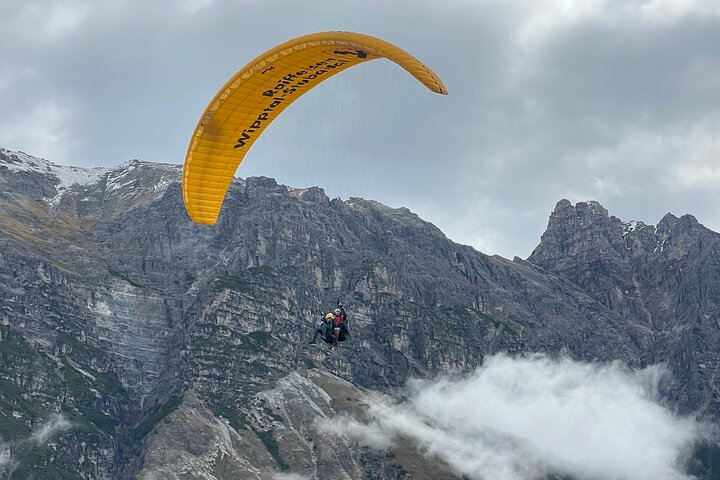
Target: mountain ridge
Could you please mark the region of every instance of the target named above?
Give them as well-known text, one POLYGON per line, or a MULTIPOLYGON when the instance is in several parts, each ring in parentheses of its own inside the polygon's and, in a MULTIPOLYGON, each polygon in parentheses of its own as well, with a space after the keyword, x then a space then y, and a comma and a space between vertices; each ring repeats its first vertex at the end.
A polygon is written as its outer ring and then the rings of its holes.
MULTIPOLYGON (((0 436, 16 441, 14 451, 27 452, 19 438, 54 412, 63 412, 84 429, 69 430, 55 440, 62 455, 36 454, 33 467, 72 472, 81 457, 97 459, 79 470, 88 478, 173 478, 161 449, 195 427, 223 439, 218 450, 176 450, 178 465, 189 465, 202 456, 205 466, 190 479, 217 468, 234 474, 244 469, 249 478, 269 478, 286 468, 316 476, 325 463, 353 478, 370 478, 370 469, 379 468, 378 478, 423 478, 417 451, 394 460, 377 451, 318 453, 336 437, 311 429, 290 428, 310 405, 297 404, 297 417, 279 404, 265 408, 261 399, 296 371, 300 382, 311 390, 316 370, 328 375, 326 385, 350 384, 347 396, 330 396, 329 411, 343 411, 343 398, 363 399, 365 389, 392 393, 411 377, 427 378, 451 370, 470 372, 492 353, 545 352, 590 361, 622 360, 636 369, 666 358, 674 377, 661 386, 664 398, 681 413, 697 412, 716 419, 718 402, 715 359, 718 280, 715 247, 719 236, 684 217, 663 219, 653 231, 613 220, 599 204, 559 202, 542 241, 526 261, 490 256, 451 241, 437 228, 406 209, 393 209, 367 199, 329 199, 320 188, 293 189, 261 176, 233 182, 217 225, 208 228, 192 224, 183 210, 178 166, 133 161, 101 174, 98 181, 67 186, 51 171, 10 169, 13 153, 0 150, 0 322, 4 329, 0 379, 19 391, 0 404, 2 411, 24 412, 20 420, 0 425, 0 436), (322 307, 332 306, 339 296, 351 304, 352 340, 343 344, 344 355, 331 356, 305 344, 322 307), (647 309, 648 298, 665 301, 679 312, 689 297, 699 305, 671 326, 668 311, 647 309), (684 272, 692 266, 704 278, 702 297, 689 295, 695 286, 684 272), (169 428, 198 414, 204 419, 193 425, 169 428), (656 253, 658 228, 668 236, 656 253), (89 445, 84 453, 70 447, 80 440, 89 445), (286 431, 302 432, 296 442, 287 440, 286 431), (220 451, 231 463, 220 465, 220 451), (681 291, 669 288, 680 278, 681 291)), ((15 471, 29 465, 16 461, 15 471)))

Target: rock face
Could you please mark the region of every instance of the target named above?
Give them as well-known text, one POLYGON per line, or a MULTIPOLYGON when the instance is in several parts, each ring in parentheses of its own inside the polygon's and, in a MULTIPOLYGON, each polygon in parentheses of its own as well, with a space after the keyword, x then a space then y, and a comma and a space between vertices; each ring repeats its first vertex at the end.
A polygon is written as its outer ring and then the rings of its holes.
POLYGON ((579 286, 592 297, 622 318, 627 326, 630 340, 638 346, 641 353, 641 366, 665 361, 673 371, 674 383, 665 386, 667 398, 683 412, 696 412, 716 417, 720 412, 720 393, 717 379, 720 369, 720 235, 704 227, 691 214, 678 218, 669 213, 655 227, 638 222, 624 222, 612 216, 596 202, 579 203, 574 206, 564 199, 556 205, 541 241, 528 260, 579 286))
POLYGON ((367 390, 391 392, 412 376, 427 377, 446 370, 470 371, 481 364, 485 355, 500 352, 544 352, 588 360, 620 359, 635 367, 668 360, 675 375, 663 392, 675 408, 717 416, 719 236, 688 218, 666 217, 656 228, 622 223, 596 204, 558 204, 543 240, 528 261, 489 256, 449 241, 438 229, 406 209, 392 209, 372 201, 329 199, 320 188, 296 190, 262 177, 234 181, 216 226, 200 226, 189 221, 182 204, 179 166, 132 161, 113 169, 86 170, 58 166, 22 153, 0 151, 0 478, 271 479, 286 471, 310 478, 358 478, 391 479, 454 478, 447 467, 406 446, 389 453, 359 447, 341 436, 318 430, 314 420, 342 412, 361 418, 367 390), (332 308, 340 297, 349 309, 352 335, 336 355, 307 344, 321 309, 332 308), (32 441, 32 432, 60 415, 66 424, 44 445, 32 441))

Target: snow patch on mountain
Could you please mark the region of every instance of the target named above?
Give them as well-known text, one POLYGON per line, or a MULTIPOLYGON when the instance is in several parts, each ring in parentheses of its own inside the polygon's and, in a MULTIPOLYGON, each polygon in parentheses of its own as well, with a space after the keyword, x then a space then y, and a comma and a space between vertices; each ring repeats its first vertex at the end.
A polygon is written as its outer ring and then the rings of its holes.
POLYGON ((63 190, 75 185, 90 185, 98 183, 111 169, 107 167, 101 167, 85 168, 61 165, 57 165, 45 159, 34 157, 23 152, 19 151, 11 151, 0 147, 0 168, 5 167, 12 172, 33 172, 45 175, 55 176, 58 180, 57 190, 63 190))
POLYGON ((641 230, 649 226, 638 220, 633 220, 622 223, 622 235, 625 236, 631 233, 641 230))
POLYGON ((100 167, 86 168, 54 164, 48 160, 32 156, 20 151, 13 151, 0 147, 0 172, 6 170, 14 173, 27 172, 40 174, 58 180, 54 182, 57 193, 54 197, 45 199, 52 205, 56 204, 68 190, 97 185, 104 190, 106 196, 130 191, 146 179, 150 179, 152 183, 152 190, 155 194, 154 198, 161 198, 167 190, 169 185, 180 180, 181 176, 181 165, 151 163, 135 159, 124 163, 116 167, 100 167))

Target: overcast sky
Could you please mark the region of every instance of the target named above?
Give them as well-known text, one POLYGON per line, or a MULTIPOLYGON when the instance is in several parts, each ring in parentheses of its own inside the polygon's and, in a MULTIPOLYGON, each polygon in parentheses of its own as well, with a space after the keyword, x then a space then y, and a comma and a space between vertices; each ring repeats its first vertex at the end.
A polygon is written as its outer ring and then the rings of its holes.
POLYGON ((182 164, 189 138, 205 106, 223 83, 257 54, 295 36, 318 31, 345 30, 375 35, 402 47, 432 67, 444 81, 450 93, 446 98, 429 92, 389 61, 373 61, 325 82, 286 111, 251 149, 237 176, 266 175, 292 186, 320 185, 332 196, 364 196, 397 207, 404 205, 440 227, 452 239, 491 254, 526 257, 538 242, 557 200, 597 200, 619 218, 655 224, 665 213, 692 214, 708 227, 720 232, 720 4, 717 0, 552 0, 336 1, 208 0, 22 1, 0 0, 0 146, 33 154, 58 163, 84 166, 117 165, 132 158, 182 164))

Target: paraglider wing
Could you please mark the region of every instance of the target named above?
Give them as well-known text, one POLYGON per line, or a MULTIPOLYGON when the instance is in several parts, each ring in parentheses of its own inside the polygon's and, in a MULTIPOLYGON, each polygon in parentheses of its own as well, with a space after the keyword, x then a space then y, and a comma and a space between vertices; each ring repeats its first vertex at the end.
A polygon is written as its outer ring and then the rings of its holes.
POLYGON ((239 165, 249 149, 270 123, 286 108, 301 96, 324 80, 348 68, 373 59, 385 58, 397 63, 433 92, 448 94, 441 80, 432 70, 405 51, 387 42, 371 36, 348 32, 324 32, 302 36, 279 45, 256 58, 237 73, 221 88, 205 110, 191 138, 183 169, 183 199, 189 215, 197 223, 212 224, 216 222, 227 190, 239 165))

